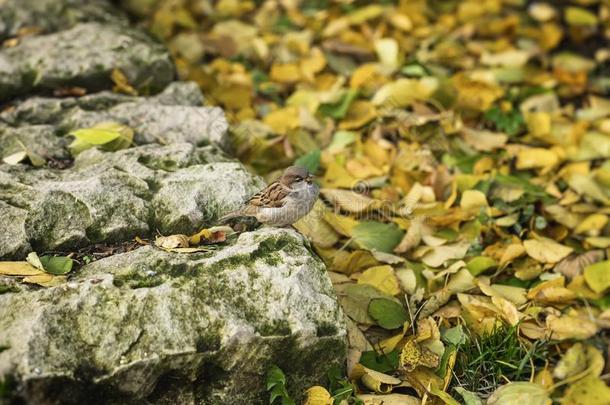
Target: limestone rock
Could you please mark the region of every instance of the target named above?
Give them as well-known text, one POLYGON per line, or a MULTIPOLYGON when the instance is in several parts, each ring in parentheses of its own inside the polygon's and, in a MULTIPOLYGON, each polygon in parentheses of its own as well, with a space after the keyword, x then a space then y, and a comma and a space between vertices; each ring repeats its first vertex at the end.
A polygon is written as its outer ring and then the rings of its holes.
POLYGON ((110 76, 113 69, 120 69, 134 87, 158 92, 174 79, 174 67, 165 48, 140 31, 119 25, 105 24, 90 22, 78 24, 67 30, 47 35, 24 37, 16 46, 0 50, 0 101, 35 91, 46 91, 67 86, 81 86, 93 91, 110 88, 112 84, 110 76))
POLYGON ((13 394, 29 403, 44 404, 84 403, 94 398, 105 403, 265 404, 265 372, 274 363, 287 373, 290 390, 298 396, 304 388, 321 382, 327 369, 345 360, 345 328, 341 312, 322 262, 312 256, 301 236, 292 230, 268 228, 240 235, 233 245, 221 250, 187 255, 165 252, 149 246, 103 259, 83 267, 67 284, 51 288, 0 294, 0 344, 9 348, 0 353, 0 374, 12 378, 16 386, 13 394))
POLYGON ((46 33, 54 32, 70 28, 79 22, 94 21, 100 22, 127 23, 127 18, 106 0, 1 0, 0 5, 0 41, 18 34, 20 29, 29 29, 34 28, 46 33))
POLYGON ((82 97, 57 98, 33 97, 17 104, 11 109, 0 114, 0 123, 4 122, 7 126, 0 125, 0 158, 21 149, 17 139, 40 154, 57 158, 67 157, 66 147, 69 142, 63 135, 77 129, 90 127, 102 122, 113 121, 122 123, 133 129, 136 144, 159 143, 166 144, 188 142, 197 145, 214 144, 226 150, 229 143, 227 133, 228 124, 222 110, 216 107, 202 107, 203 98, 197 84, 190 82, 180 82, 169 85, 161 94, 150 97, 134 97, 108 92, 96 93, 82 97))
POLYGON ((168 234, 180 232, 193 233, 206 226, 211 226, 220 215, 236 207, 265 184, 248 173, 241 164, 233 162, 214 147, 196 147, 188 142, 164 147, 154 145, 142 146, 110 153, 92 149, 79 154, 73 167, 65 170, 41 169, 34 170, 23 165, 16 166, 0 165, 0 201, 21 211, 12 210, 0 214, 15 218, 9 226, 3 223, 0 230, 6 239, 19 241, 0 249, 0 257, 16 257, 30 244, 37 252, 52 249, 70 249, 104 241, 108 243, 125 241, 137 236, 149 235, 158 230, 168 234))

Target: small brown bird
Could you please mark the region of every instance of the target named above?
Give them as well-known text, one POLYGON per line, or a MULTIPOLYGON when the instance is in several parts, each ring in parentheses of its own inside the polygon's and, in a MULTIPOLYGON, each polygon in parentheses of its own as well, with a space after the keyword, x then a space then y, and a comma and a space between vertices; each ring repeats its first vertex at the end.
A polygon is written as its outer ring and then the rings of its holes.
POLYGON ((313 181, 313 175, 305 168, 290 165, 284 172, 282 176, 254 195, 240 208, 223 216, 219 221, 224 222, 235 217, 254 217, 260 222, 264 224, 279 227, 289 226, 307 214, 312 208, 319 194, 319 188, 313 181))

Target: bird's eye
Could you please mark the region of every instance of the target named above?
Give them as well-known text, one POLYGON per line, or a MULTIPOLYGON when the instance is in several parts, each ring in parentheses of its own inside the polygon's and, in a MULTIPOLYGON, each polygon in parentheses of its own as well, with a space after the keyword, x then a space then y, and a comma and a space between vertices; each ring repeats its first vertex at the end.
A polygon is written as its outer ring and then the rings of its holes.
POLYGON ((295 179, 295 181, 301 181, 304 179, 300 176, 296 176, 295 179))

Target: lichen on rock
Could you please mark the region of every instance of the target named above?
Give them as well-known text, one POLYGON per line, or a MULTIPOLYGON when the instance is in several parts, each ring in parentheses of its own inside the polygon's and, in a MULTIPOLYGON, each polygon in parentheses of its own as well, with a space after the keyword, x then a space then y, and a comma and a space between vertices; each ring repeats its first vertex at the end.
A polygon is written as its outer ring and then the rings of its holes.
POLYGON ((71 393, 73 401, 84 400, 93 394, 133 401, 150 400, 154 402, 172 388, 166 386, 169 375, 179 375, 181 390, 189 393, 195 403, 258 403, 263 400, 265 371, 273 363, 280 365, 290 377, 296 392, 316 380, 328 367, 341 361, 345 354, 345 328, 339 307, 321 261, 311 257, 302 237, 292 230, 264 229, 242 234, 234 244, 217 252, 183 255, 146 247, 98 261, 86 266, 66 285, 45 290, 0 294, 0 329, 5 332, 0 343, 10 348, 0 354, 0 374, 12 376, 19 384, 21 396, 27 400, 42 396, 51 404, 71 393), (228 263, 231 257, 254 257, 254 259, 228 263), (268 256, 273 256, 275 260, 271 265, 268 256))

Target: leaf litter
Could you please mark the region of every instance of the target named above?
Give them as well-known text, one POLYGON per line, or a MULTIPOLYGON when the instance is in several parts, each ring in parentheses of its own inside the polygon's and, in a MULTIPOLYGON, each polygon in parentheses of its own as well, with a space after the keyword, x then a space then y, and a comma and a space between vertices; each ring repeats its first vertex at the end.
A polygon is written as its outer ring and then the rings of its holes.
MULTIPOLYGON (((329 385, 312 387, 304 394, 307 405, 351 403, 459 403, 606 404, 610 393, 607 382, 610 316, 610 271, 608 262, 610 197, 610 6, 607 1, 526 2, 522 0, 386 1, 374 4, 362 1, 210 1, 162 0, 138 9, 136 0, 129 2, 155 36, 168 43, 182 79, 198 82, 209 104, 222 106, 228 115, 235 154, 245 163, 270 179, 294 161, 319 175, 323 202, 294 226, 307 236, 326 265, 347 317, 350 348, 347 370, 329 370, 329 385)), ((114 124, 75 132, 75 152, 84 147, 127 147, 130 132, 114 124)), ((193 236, 175 235, 156 241, 164 249, 186 249, 217 237, 201 232, 193 236)), ((53 276, 26 262, 0 266, 17 277, 53 276)), ((281 369, 268 387, 273 400, 290 401, 281 369)), ((116 91, 133 95, 133 89, 119 70, 112 75, 116 91)), ((9 165, 33 158, 25 150, 7 158, 9 165)))
POLYGON ((210 103, 224 107, 230 120, 235 153, 254 170, 271 178, 292 161, 319 174, 323 202, 294 227, 309 237, 327 267, 345 312, 350 319, 350 357, 347 370, 332 373, 329 387, 311 387, 306 403, 409 401, 500 403, 517 399, 533 403, 577 401, 589 387, 596 392, 605 386, 599 369, 567 382, 565 375, 553 373, 577 343, 606 354, 609 346, 603 330, 608 327, 608 229, 610 133, 609 65, 610 5, 602 1, 543 2, 505 1, 389 1, 376 4, 358 1, 189 2, 164 0, 144 18, 154 34, 167 42, 175 58, 181 79, 197 81, 210 103))

